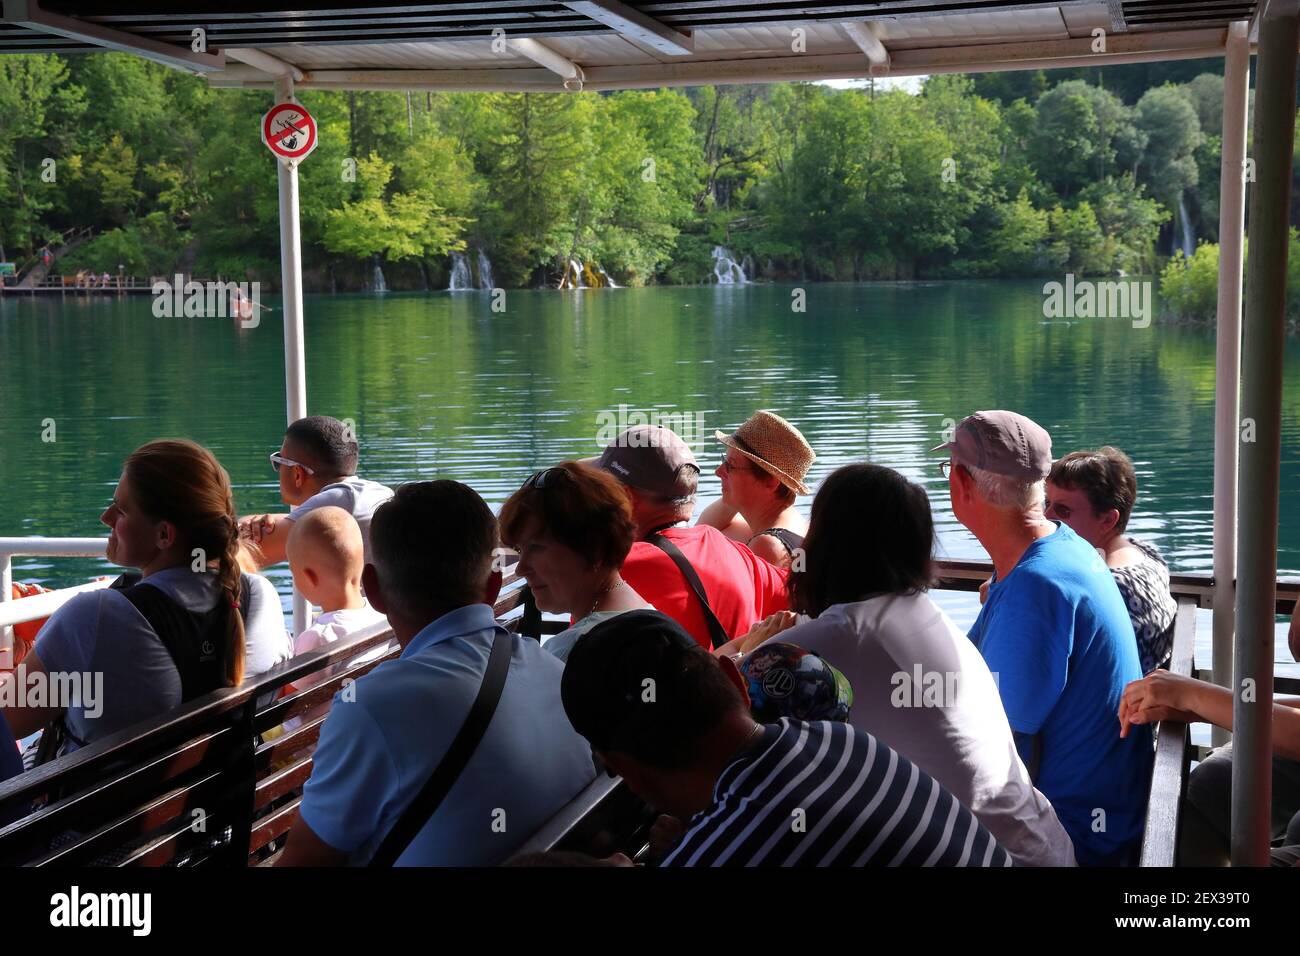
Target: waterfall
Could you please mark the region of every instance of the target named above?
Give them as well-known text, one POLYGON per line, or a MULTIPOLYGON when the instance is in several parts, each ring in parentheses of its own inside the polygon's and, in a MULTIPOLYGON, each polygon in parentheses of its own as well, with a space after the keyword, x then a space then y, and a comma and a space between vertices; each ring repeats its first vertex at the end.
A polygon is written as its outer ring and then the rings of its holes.
POLYGON ((1195 251, 1195 241, 1186 204, 1184 192, 1180 192, 1178 197, 1179 215, 1179 225, 1181 230, 1182 250, 1185 256, 1190 259, 1195 251))
POLYGON ((385 279, 380 263, 379 255, 374 256, 373 277, 373 291, 379 293, 388 292, 385 279))
POLYGON ((714 275, 718 284, 737 285, 744 284, 748 282, 744 269, 734 261, 729 250, 721 246, 715 246, 712 251, 712 257, 714 261, 714 275))
POLYGON ((746 254, 741 264, 742 270, 745 276, 749 277, 755 275, 755 266, 753 258, 750 254, 746 254))
POLYGON ((494 284, 491 263, 481 247, 477 249, 478 283, 478 288, 482 290, 493 290, 494 284))
POLYGON ((464 254, 459 252, 451 253, 453 262, 448 289, 450 291, 468 290, 473 288, 468 260, 464 254))
POLYGON ((571 287, 577 289, 585 289, 586 285, 583 276, 582 264, 577 260, 571 259, 569 262, 569 268, 573 271, 574 280, 571 287))
POLYGON ((576 259, 570 259, 566 264, 557 288, 561 290, 566 289, 584 290, 594 288, 620 288, 600 263, 584 263, 576 259))

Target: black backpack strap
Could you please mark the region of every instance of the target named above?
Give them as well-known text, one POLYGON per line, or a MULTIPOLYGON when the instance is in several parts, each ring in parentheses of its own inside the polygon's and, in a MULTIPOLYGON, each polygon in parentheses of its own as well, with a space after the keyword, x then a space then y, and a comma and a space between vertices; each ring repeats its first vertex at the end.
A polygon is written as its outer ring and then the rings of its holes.
MULTIPOLYGON (((140 576, 133 574, 124 574, 110 586, 118 590, 134 605, 167 650, 181 678, 183 700, 188 701, 226 685, 225 660, 225 638, 231 609, 224 593, 215 607, 205 614, 185 610, 158 588, 140 586, 140 576)), ((250 591, 248 575, 240 575, 240 614, 247 620, 250 591)))
POLYGON ((372 867, 391 867, 437 810, 463 771, 487 730, 501 697, 508 673, 513 645, 513 635, 499 628, 495 634, 485 673, 477 695, 459 731, 433 773, 384 838, 368 864, 372 867))
POLYGON ((721 647, 730 640, 723 627, 712 610, 701 581, 696 571, 675 543, 658 533, 653 533, 644 540, 664 551, 677 566, 700 603, 714 649, 721 647))
POLYGON ((536 603, 535 598, 530 587, 525 585, 522 590, 523 613, 519 621, 517 632, 527 637, 540 641, 543 621, 542 615, 536 603))
POLYGON ((792 559, 796 550, 802 545, 803 537, 787 529, 774 527, 759 532, 751 537, 751 542, 756 538, 762 536, 769 536, 779 541, 792 559))

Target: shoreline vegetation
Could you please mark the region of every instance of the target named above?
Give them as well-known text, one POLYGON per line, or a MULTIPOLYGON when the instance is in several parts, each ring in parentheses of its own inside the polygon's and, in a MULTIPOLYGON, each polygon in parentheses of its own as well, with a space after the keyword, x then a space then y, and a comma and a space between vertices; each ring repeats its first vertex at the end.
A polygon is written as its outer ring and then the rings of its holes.
MULTIPOLYGON (((319 147, 301 168, 304 285, 307 292, 678 285, 757 279, 802 282, 1158 275, 1167 318, 1194 323, 1213 318, 1222 88, 1216 60, 1086 69, 929 77, 919 92, 793 84, 571 94, 303 92, 300 98, 319 120, 319 147)), ((27 269, 52 250, 54 274, 196 275, 275 286, 280 273, 274 161, 260 141, 256 122, 273 101, 265 91, 210 90, 202 80, 124 54, 10 56, 0 66, 0 259, 27 269), (60 247, 61 235, 92 230, 76 244, 60 247)))

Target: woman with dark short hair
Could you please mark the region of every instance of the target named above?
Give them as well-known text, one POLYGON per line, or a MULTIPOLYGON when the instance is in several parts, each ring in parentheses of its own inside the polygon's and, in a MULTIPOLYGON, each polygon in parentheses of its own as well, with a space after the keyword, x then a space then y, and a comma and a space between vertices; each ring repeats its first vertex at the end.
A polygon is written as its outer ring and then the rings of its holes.
POLYGON ((597 624, 626 611, 651 607, 619 574, 637 534, 629 498, 622 484, 607 472, 572 460, 535 473, 503 505, 499 519, 502 542, 520 553, 517 572, 526 579, 540 611, 570 614, 572 626, 547 641, 544 648, 565 661, 576 640, 597 624))
POLYGON ((1073 844, 1047 799, 1033 787, 1030 773, 1019 756, 995 681, 978 649, 926 593, 933 582, 934 525, 926 491, 892 469, 870 464, 852 464, 838 469, 823 481, 812 504, 810 528, 805 539, 806 567, 789 575, 791 606, 801 622, 782 631, 771 619, 724 650, 748 650, 779 632, 779 641, 812 650, 844 674, 854 691, 849 723, 872 734, 953 792, 1021 865, 1074 865, 1073 844))
POLYGON ((1124 598, 1133 624, 1143 673, 1166 664, 1170 658, 1177 605, 1170 592, 1169 569, 1157 547, 1124 535, 1137 494, 1137 479, 1129 458, 1117 448, 1105 446, 1096 451, 1071 451, 1054 464, 1047 478, 1047 518, 1062 521, 1101 552, 1124 598))

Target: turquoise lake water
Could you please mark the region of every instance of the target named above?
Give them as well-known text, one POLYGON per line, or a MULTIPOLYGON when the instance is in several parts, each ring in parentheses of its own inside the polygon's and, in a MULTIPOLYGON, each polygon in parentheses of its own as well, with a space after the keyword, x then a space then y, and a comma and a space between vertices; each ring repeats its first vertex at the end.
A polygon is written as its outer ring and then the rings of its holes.
MULTIPOLYGON (((947 426, 977 408, 1011 408, 1030 415, 1052 432, 1055 453, 1113 443, 1131 454, 1141 487, 1130 532, 1159 545, 1175 570, 1208 571, 1212 564, 1213 332, 1155 324, 1142 330, 1121 319, 1045 320, 1041 281, 808 285, 805 312, 793 311, 789 285, 507 292, 504 312, 493 312, 489 293, 307 297, 306 320, 309 409, 354 421, 362 449, 362 475, 386 482, 445 476, 468 482, 495 507, 538 467, 598 452, 602 430, 640 414, 672 415, 703 465, 701 507, 717 495, 715 427, 730 431, 757 408, 772 408, 799 426, 819 455, 808 483, 814 485, 837 465, 866 458, 898 469, 930 490, 945 555, 984 558, 980 545, 953 519, 933 448, 947 426)), ((212 448, 230 472, 241 512, 282 510, 267 454, 278 446, 285 421, 282 325, 277 301, 255 329, 227 319, 155 319, 150 298, 10 298, 0 301, 0 484, 0 535, 92 536, 129 450, 154 437, 187 436, 212 448), (41 440, 52 418, 56 441, 41 440)), ((1279 562, 1284 574, 1300 572, 1300 342, 1287 343, 1279 562)), ((17 559, 15 578, 65 586, 106 570, 91 559, 17 559)), ((974 615, 970 597, 942 599, 960 622, 974 615)), ((270 572, 287 594, 287 569, 270 572)))

